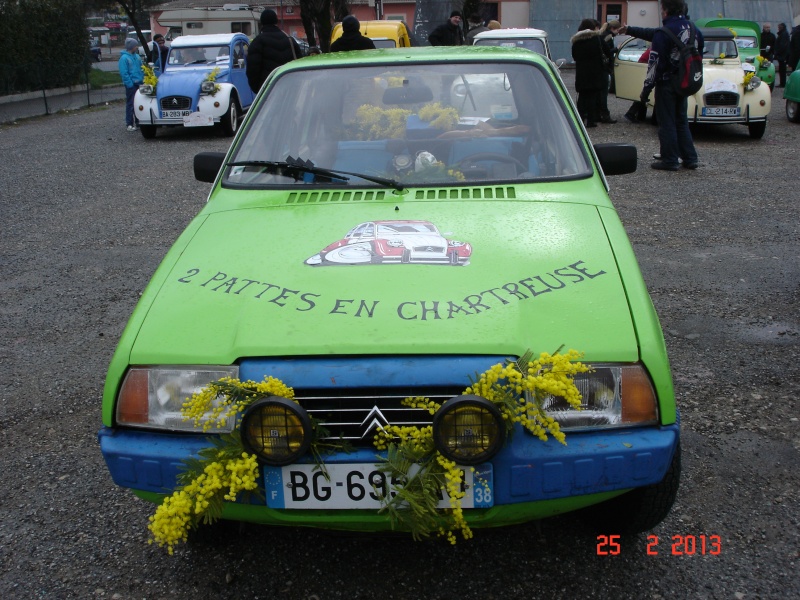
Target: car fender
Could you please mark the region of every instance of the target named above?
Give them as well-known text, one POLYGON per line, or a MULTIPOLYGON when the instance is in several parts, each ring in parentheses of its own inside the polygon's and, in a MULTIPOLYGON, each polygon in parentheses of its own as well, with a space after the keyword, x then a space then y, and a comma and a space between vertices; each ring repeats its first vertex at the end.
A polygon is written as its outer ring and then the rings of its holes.
POLYGON ((794 102, 800 102, 800 71, 794 71, 787 79, 786 86, 783 94, 783 98, 794 102))
POLYGON ((219 89, 214 95, 204 94, 199 97, 198 102, 197 110, 204 114, 208 114, 215 118, 219 118, 226 114, 229 108, 231 94, 236 90, 234 85, 227 83, 218 83, 219 89))
POLYGON ((767 117, 771 109, 771 90, 766 82, 762 82, 760 86, 754 90, 745 92, 743 101, 750 117, 767 117))
POLYGON ((141 123, 148 124, 152 124, 153 119, 159 118, 158 101, 157 97, 143 94, 138 90, 137 90, 134 97, 134 113, 137 120, 141 123))

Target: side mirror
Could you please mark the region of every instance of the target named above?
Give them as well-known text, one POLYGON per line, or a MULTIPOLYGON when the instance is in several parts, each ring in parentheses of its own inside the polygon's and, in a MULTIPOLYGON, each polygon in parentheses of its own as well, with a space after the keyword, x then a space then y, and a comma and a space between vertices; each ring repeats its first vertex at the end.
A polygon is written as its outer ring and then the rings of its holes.
POLYGON ((625 143, 600 143, 592 145, 600 163, 601 168, 606 176, 627 174, 635 172, 637 168, 637 150, 634 145, 625 143))
POLYGON ((195 178, 199 181, 211 183, 215 181, 218 174, 224 163, 225 156, 225 152, 202 152, 194 155, 193 167, 195 178))

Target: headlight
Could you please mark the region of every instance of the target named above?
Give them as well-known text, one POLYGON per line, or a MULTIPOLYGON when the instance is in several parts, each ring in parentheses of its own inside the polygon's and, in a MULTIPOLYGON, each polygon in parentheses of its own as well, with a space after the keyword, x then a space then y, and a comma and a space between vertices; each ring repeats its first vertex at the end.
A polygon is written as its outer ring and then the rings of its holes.
POLYGON ((574 381, 582 396, 581 410, 575 410, 563 398, 548 396, 543 403, 543 407, 547 414, 559 423, 562 430, 586 429, 622 427, 656 424, 658 417, 655 391, 645 370, 641 365, 591 365, 595 371, 576 375, 574 381))
POLYGON ((203 81, 201 84, 201 92, 206 93, 211 93, 214 91, 215 87, 215 83, 210 81, 203 81))
POLYGON ((433 436, 436 449, 447 458, 461 465, 475 465, 489 460, 504 445, 505 427, 500 411, 489 401, 476 395, 464 395, 449 399, 435 413, 433 421, 433 436))
POLYGON ((144 95, 153 95, 154 93, 154 89, 152 85, 148 84, 142 84, 139 88, 140 93, 144 95))
POLYGON ((310 417, 302 407, 288 399, 276 396, 272 396, 255 402, 243 413, 241 425, 241 437, 245 450, 254 454, 263 462, 270 465, 281 466, 294 462, 308 450, 313 435, 310 417))
MULTIPOLYGON (((238 378, 238 366, 182 366, 178 367, 134 367, 129 370, 122 383, 117 401, 116 419, 118 424, 134 427, 153 428, 175 431, 195 431, 193 421, 184 421, 180 411, 184 402, 211 382, 225 377, 238 378)), ((210 428, 210 432, 229 432, 233 430, 234 424, 231 419, 223 428, 210 428)))
POLYGON ((752 91, 759 87, 761 85, 762 81, 759 77, 755 76, 753 76, 748 83, 746 87, 747 91, 752 91))

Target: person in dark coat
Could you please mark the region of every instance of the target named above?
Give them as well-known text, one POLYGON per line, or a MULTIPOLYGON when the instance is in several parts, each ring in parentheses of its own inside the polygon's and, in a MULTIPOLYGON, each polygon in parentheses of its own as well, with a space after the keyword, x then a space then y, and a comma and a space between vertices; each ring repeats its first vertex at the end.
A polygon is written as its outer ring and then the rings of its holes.
POLYGON ((680 55, 670 36, 662 30, 669 29, 679 39, 686 43, 691 35, 689 30, 695 30, 695 46, 702 57, 704 49, 704 39, 701 31, 692 24, 687 17, 688 11, 684 0, 661 0, 662 28, 646 28, 630 26, 621 28, 620 32, 641 39, 652 41, 648 63, 648 68, 640 99, 645 105, 648 101, 651 91, 655 88, 655 113, 658 121, 660 149, 655 162, 651 163, 652 169, 671 171, 677 171, 682 163, 684 168, 692 170, 698 168, 698 155, 689 129, 687 111, 688 99, 675 93, 671 80, 671 75, 677 72, 680 55))
POLYGON ((785 23, 779 23, 777 36, 775 44, 775 52, 774 57, 778 62, 779 83, 777 87, 785 88, 787 71, 787 62, 789 54, 789 50, 790 38, 785 23))
POLYGON ((789 69, 796 70, 798 66, 798 62, 800 61, 800 25, 796 25, 791 31, 789 48, 788 65, 789 69))
POLYGON ((606 64, 606 57, 603 46, 599 24, 593 19, 585 19, 580 23, 578 32, 571 37, 572 53, 576 68, 575 73, 575 88, 578 93, 577 107, 580 116, 587 127, 596 127, 597 122, 600 118, 599 109, 599 96, 607 84, 608 70, 606 64))
POLYGON ((262 12, 260 20, 262 27, 261 33, 254 39, 249 49, 246 72, 249 84, 254 93, 258 93, 263 83, 274 69, 293 60, 302 56, 301 50, 295 41, 277 27, 278 19, 277 14, 272 9, 267 9, 262 12))
POLYGON ((462 12, 455 10, 451 12, 449 20, 437 27, 429 34, 428 40, 432 46, 456 46, 465 44, 465 38, 464 31, 462 27, 462 12))
POLYGON ((352 15, 347 15, 342 21, 342 36, 332 43, 330 47, 330 52, 337 52, 353 50, 361 50, 376 49, 373 41, 360 33, 360 23, 356 17, 352 15))
POLYGON ((771 26, 769 23, 765 23, 762 28, 760 47, 760 54, 771 62, 774 58, 776 40, 776 36, 771 31, 771 26))
POLYGON ((616 49, 614 39, 617 34, 622 24, 617 20, 612 20, 602 25, 600 29, 600 34, 606 59, 607 71, 609 76, 605 80, 605 84, 598 97, 599 104, 598 108, 600 117, 599 123, 613 124, 618 122, 611 117, 608 105, 608 96, 611 83, 609 77, 613 82, 613 66, 616 49))
POLYGON ((151 55, 151 59, 154 64, 154 68, 161 72, 163 72, 165 68, 169 49, 166 45, 166 40, 162 34, 154 34, 150 45, 151 55))
POLYGON ((489 27, 485 26, 482 18, 479 14, 475 13, 468 18, 468 31, 465 38, 466 45, 474 45, 474 40, 476 35, 485 31, 489 31, 489 27))

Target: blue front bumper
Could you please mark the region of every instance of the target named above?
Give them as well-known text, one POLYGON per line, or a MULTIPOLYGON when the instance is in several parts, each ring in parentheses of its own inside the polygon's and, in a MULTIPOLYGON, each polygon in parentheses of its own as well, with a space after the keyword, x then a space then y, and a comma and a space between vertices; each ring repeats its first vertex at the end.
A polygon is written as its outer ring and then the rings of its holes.
MULTIPOLYGON (((654 484, 664 479, 679 440, 679 425, 574 433, 567 433, 567 446, 553 440, 543 442, 521 430, 516 431, 510 441, 493 460, 495 506, 561 498, 622 490, 654 484)), ((185 460, 210 444, 206 436, 190 434, 166 434, 127 429, 104 428, 98 433, 101 449, 115 483, 121 486, 145 492, 168 494, 176 487, 176 479, 185 460)), ((325 460, 329 463, 376 463, 377 451, 362 449, 355 452, 330 455, 325 460)), ((251 503, 265 503, 253 496, 251 503)))

